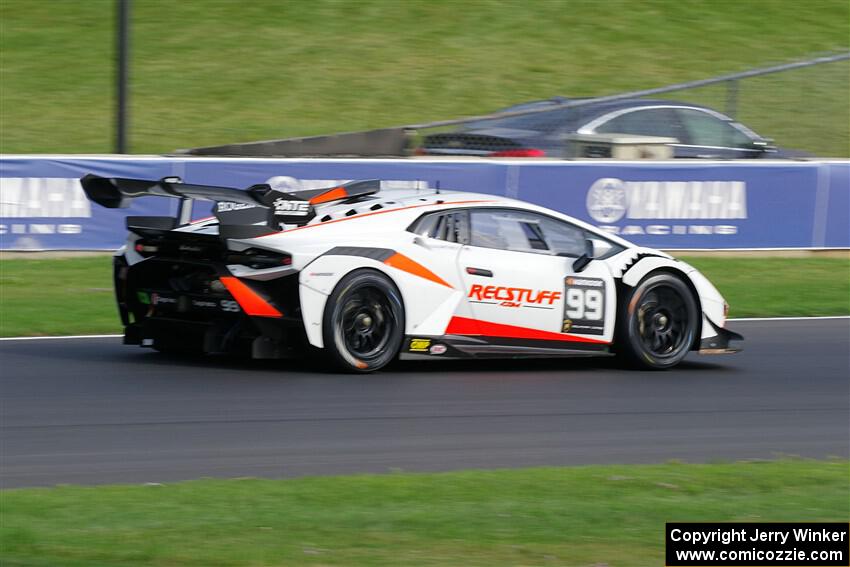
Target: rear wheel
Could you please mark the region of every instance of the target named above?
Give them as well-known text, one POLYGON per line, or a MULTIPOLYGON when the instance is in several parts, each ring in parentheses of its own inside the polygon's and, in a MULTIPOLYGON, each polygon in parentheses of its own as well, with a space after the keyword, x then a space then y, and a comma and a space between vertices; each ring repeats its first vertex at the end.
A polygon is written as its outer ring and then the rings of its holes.
POLYGON ((360 270, 345 276, 337 285, 328 300, 323 319, 323 337, 325 348, 331 355, 338 368, 348 372, 369 372, 378 370, 394 360, 401 346, 404 329, 404 315, 400 293, 391 280, 379 272, 372 270, 360 270))
POLYGON ((667 272, 648 276, 635 287, 621 310, 618 326, 620 336, 618 341, 626 358, 636 367, 646 369, 667 369, 679 364, 686 356, 694 343, 699 321, 697 303, 692 290, 679 278, 667 272))

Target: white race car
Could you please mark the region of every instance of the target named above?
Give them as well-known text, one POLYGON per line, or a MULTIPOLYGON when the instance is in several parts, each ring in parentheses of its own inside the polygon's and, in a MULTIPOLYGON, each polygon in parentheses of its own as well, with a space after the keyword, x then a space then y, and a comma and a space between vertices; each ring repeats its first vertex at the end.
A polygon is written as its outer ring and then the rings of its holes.
POLYGON ((86 176, 81 181, 89 199, 109 208, 125 207, 132 198, 149 195, 183 198, 178 217, 127 217, 128 242, 114 257, 116 297, 125 329, 124 342, 167 351, 195 350, 210 353, 244 353, 257 358, 280 358, 304 355, 317 349, 344 371, 371 372, 400 357, 548 357, 619 354, 639 368, 666 369, 679 364, 692 349, 705 353, 735 352, 728 343, 743 337, 724 328, 728 306, 713 285, 693 267, 660 251, 639 247, 563 214, 531 204, 496 196, 435 190, 381 190, 379 181, 360 181, 322 190, 283 192, 258 184, 245 190, 185 184, 175 177, 153 181, 86 176), (189 223, 190 203, 195 199, 214 201, 213 217, 189 223))

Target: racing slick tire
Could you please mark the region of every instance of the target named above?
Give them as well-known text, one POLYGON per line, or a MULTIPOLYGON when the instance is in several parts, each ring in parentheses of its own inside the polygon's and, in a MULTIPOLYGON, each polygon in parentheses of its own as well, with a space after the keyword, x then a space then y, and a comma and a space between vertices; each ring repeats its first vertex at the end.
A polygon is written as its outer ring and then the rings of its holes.
POLYGON ((639 369, 660 370, 671 368, 680 363, 691 349, 695 341, 699 320, 699 311, 693 291, 683 280, 671 273, 656 273, 647 276, 632 289, 620 311, 617 327, 620 350, 630 365, 639 369))
POLYGON ((336 367, 346 372, 365 373, 379 370, 395 359, 402 345, 405 325, 403 304, 399 290, 389 278, 375 270, 363 269, 347 274, 335 287, 327 302, 323 318, 323 339, 325 347, 336 367))

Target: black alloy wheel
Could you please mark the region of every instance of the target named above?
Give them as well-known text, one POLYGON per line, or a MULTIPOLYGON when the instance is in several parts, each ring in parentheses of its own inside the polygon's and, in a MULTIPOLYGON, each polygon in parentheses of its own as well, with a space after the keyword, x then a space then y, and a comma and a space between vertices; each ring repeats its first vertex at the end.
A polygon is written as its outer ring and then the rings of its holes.
POLYGON ((620 344, 625 355, 637 367, 647 369, 667 369, 679 364, 693 347, 699 322, 697 301, 692 290, 679 278, 667 272, 648 276, 635 287, 621 312, 621 318, 618 325, 620 332, 620 344))
POLYGON ((401 295, 391 280, 379 272, 372 270, 359 270, 348 275, 339 282, 328 300, 323 321, 323 335, 325 347, 333 356, 334 361, 340 369, 350 372, 370 372, 380 369, 395 359, 403 341, 404 318, 401 295))

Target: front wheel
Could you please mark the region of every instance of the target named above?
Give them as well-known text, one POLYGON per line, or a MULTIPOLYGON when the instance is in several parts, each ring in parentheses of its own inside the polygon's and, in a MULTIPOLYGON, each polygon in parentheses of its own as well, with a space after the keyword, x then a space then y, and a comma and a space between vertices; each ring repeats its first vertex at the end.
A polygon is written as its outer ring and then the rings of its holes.
POLYGON ((670 368, 680 363, 688 353, 694 343, 698 324, 698 308, 693 292, 680 278, 670 274, 663 273, 648 276, 633 289, 621 311, 618 323, 619 343, 626 358, 637 368, 660 370, 670 368))
POLYGON ((404 312, 400 293, 391 280, 379 272, 372 270, 360 270, 347 275, 337 285, 328 300, 323 319, 323 337, 325 348, 331 355, 338 368, 348 372, 369 372, 378 370, 394 360, 401 346, 404 329, 404 312))

